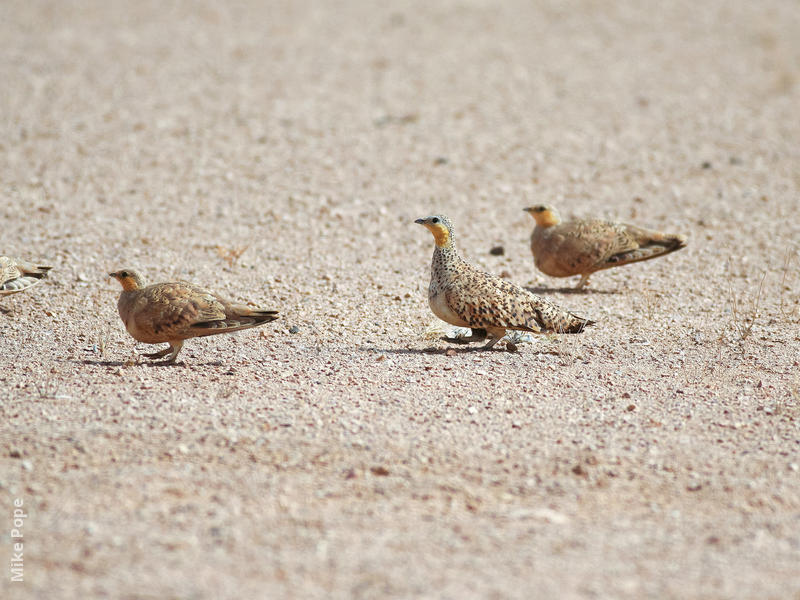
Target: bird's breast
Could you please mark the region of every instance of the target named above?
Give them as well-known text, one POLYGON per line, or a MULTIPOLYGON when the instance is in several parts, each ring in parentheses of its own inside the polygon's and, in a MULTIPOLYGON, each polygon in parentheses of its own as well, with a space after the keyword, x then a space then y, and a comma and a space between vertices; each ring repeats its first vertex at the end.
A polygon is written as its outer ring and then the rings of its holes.
POLYGON ((432 312, 440 319, 452 325, 463 327, 469 327, 468 323, 452 310, 448 303, 444 292, 440 292, 435 294, 431 294, 429 298, 429 302, 432 312))

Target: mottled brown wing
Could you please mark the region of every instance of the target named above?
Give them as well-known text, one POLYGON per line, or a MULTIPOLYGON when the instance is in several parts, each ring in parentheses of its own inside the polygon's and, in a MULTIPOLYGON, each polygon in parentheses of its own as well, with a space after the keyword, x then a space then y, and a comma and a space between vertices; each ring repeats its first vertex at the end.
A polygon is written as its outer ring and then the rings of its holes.
POLYGON ((466 267, 455 282, 444 292, 449 307, 473 328, 502 328, 540 333, 544 331, 565 332, 576 332, 592 322, 576 316, 551 302, 498 277, 465 264, 466 267))
POLYGON ((619 224, 620 233, 630 243, 618 245, 623 248, 604 258, 603 267, 612 267, 652 259, 673 252, 686 246, 686 237, 678 234, 666 234, 658 231, 646 229, 628 224, 619 224))
POLYGON ((540 328, 535 322, 535 317, 520 310, 519 305, 497 289, 487 286, 479 290, 475 289, 466 289, 460 286, 455 286, 445 291, 445 297, 449 307, 472 328, 497 328, 516 329, 534 332, 539 332, 540 328))
POLYGON ((183 339, 199 336, 198 332, 191 331, 194 324, 225 319, 225 311, 223 306, 215 296, 207 290, 191 284, 175 282, 157 284, 146 287, 137 296, 131 309, 131 316, 140 335, 153 339, 183 339))
POLYGON ((605 265, 612 256, 637 249, 638 244, 634 238, 627 233, 624 225, 602 220, 592 220, 588 221, 577 221, 565 224, 562 230, 564 237, 564 242, 559 250, 560 254, 574 266, 576 274, 593 271, 605 265))
POLYGON ((197 337, 222 333, 229 333, 261 325, 276 320, 278 316, 278 310, 254 309, 245 305, 233 303, 214 293, 215 298, 222 307, 225 313, 225 318, 221 320, 213 320, 195 323, 190 327, 197 337))

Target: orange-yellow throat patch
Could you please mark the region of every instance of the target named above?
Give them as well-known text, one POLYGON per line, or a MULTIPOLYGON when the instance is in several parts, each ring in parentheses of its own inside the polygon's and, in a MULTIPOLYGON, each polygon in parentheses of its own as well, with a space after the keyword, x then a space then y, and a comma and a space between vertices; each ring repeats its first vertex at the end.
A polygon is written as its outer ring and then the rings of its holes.
POLYGON ((434 237, 436 245, 439 247, 444 247, 448 245, 450 241, 450 235, 448 229, 443 224, 439 223, 434 224, 430 223, 426 223, 425 225, 432 233, 434 237))
POLYGON ((560 221, 559 217, 551 210, 545 210, 541 212, 536 212, 532 213, 535 220, 538 225, 545 228, 553 226, 558 225, 560 221))
POLYGON ((135 277, 131 276, 127 276, 125 277, 116 277, 120 283, 124 291, 131 291, 136 290, 141 288, 137 281, 135 277))

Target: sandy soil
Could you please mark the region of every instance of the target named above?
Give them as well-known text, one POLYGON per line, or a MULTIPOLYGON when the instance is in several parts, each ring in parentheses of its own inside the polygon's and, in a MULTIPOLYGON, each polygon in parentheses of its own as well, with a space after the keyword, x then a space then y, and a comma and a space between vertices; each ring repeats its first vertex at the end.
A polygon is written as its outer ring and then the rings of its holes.
POLYGON ((13 582, 6 565, 0 578, 1 598, 709 598, 800 598, 800 117, 800 4, 791 0, 753 3, 709 2, 407 2, 391 6, 368 2, 189 3, 24 1, 0 3, 0 252, 53 264, 52 277, 29 292, 0 301, 0 565, 12 560, 13 502, 24 504, 24 582, 13 582), (448 344, 424 335, 433 318, 426 300, 432 240, 412 219, 438 212, 452 217, 464 256, 599 322, 582 336, 543 338, 517 352, 444 352, 448 344), (103 275, 125 265, 140 268, 153 280, 189 279, 235 298, 283 311, 281 320, 258 330, 188 342, 175 368, 144 365, 116 313, 118 286, 103 275), (587 293, 564 293, 576 280, 554 280, 535 271, 527 245, 532 223, 521 207, 552 202, 567 216, 602 215, 689 235, 690 247, 667 258, 598 274, 587 293))

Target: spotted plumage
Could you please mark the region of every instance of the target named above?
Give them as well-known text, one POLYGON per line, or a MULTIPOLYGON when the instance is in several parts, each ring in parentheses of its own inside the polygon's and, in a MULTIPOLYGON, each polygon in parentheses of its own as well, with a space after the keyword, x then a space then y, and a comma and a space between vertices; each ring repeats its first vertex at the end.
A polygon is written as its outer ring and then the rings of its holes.
POLYGON ((518 330, 536 333, 553 332, 562 333, 578 333, 593 322, 575 315, 551 302, 499 277, 482 271, 461 258, 455 246, 453 226, 445 216, 432 216, 414 221, 429 229, 434 236, 435 242, 429 291, 429 303, 434 314, 444 321, 456 326, 472 328, 472 337, 463 338, 462 342, 478 341, 490 337, 484 348, 490 348, 510 330, 518 330))
POLYGON ((22 292, 32 287, 37 284, 46 277, 48 272, 53 267, 34 264, 17 258, 0 256, 0 296, 22 292))
POLYGON ((576 288, 580 289, 588 284, 589 276, 597 271, 654 258, 676 251, 686 246, 686 237, 678 234, 668 234, 627 224, 596 219, 575 220, 562 223, 554 208, 544 204, 523 209, 537 221, 531 237, 531 247, 536 267, 545 274, 555 277, 582 276, 576 288))
POLYGON ((118 310, 121 318, 131 336, 138 341, 149 344, 168 343, 170 348, 144 356, 151 358, 161 358, 168 355, 165 362, 174 362, 186 339, 232 332, 261 325, 277 319, 277 311, 254 309, 238 304, 234 304, 203 288, 186 282, 172 282, 147 285, 141 275, 133 269, 125 269, 108 274, 120 282, 123 288, 118 301, 118 310))

